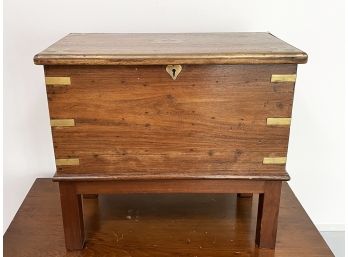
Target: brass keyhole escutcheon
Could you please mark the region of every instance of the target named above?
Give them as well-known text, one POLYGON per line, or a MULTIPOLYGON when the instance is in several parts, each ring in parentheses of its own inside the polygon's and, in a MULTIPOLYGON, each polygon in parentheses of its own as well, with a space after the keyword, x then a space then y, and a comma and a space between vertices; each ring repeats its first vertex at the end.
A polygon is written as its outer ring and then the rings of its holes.
POLYGON ((182 69, 182 66, 180 65, 167 65, 166 69, 167 73, 171 76, 173 80, 177 80, 176 79, 180 73, 182 69))

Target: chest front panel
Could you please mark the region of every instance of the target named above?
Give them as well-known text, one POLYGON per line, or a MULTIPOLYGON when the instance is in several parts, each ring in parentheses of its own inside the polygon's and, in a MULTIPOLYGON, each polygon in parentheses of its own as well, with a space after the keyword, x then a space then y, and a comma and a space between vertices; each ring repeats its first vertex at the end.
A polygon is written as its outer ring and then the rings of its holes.
POLYGON ((296 65, 182 65, 182 71, 174 81, 163 65, 145 66, 45 66, 45 73, 54 147, 58 173, 81 174, 113 174, 121 176, 125 174, 183 177, 192 175, 207 176, 227 176, 232 173, 280 172, 285 170, 285 159, 287 152, 289 132, 289 123, 284 121, 291 117, 294 88, 294 81, 272 79, 272 75, 289 76, 296 74, 296 65))

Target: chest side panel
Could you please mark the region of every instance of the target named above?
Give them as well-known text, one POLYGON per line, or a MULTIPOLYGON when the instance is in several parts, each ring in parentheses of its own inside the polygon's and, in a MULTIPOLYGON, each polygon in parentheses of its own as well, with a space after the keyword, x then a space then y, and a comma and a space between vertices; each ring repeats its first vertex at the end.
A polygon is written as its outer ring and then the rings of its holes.
POLYGON ((267 125, 267 118, 290 118, 291 114, 294 86, 292 81, 272 81, 272 75, 296 74, 296 65, 183 65, 182 70, 176 80, 172 79, 166 71, 166 66, 46 66, 45 70, 50 116, 53 121, 52 132, 56 159, 64 161, 57 161, 57 172, 63 174, 112 174, 120 177, 133 175, 167 177, 205 176, 209 177, 220 176, 228 177, 229 174, 278 173, 285 171, 285 165, 282 160, 277 164, 272 164, 272 160, 286 157, 289 133, 289 125, 267 125), (270 164, 265 163, 264 158, 271 158, 270 164), (58 120, 70 120, 65 125, 58 120))

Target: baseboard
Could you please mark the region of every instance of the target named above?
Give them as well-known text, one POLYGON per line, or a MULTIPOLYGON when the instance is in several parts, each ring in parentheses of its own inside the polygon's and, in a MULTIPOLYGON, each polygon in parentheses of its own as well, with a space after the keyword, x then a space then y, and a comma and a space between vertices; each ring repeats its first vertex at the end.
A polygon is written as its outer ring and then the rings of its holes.
POLYGON ((345 225, 343 224, 315 224, 316 228, 320 231, 345 231, 345 225))

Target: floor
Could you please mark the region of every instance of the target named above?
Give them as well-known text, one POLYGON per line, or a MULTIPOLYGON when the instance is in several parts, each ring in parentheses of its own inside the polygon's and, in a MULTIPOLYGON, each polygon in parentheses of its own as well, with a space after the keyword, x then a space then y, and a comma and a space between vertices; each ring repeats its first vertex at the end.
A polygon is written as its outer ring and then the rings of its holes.
POLYGON ((322 231, 320 232, 326 242, 329 246, 331 250, 334 254, 337 257, 344 257, 345 255, 345 248, 344 244, 345 238, 345 234, 343 231, 335 232, 322 231))
MULTIPOLYGON (((235 194, 191 194, 123 195, 102 195, 94 199, 84 199, 84 213, 87 235, 87 241, 84 249, 80 251, 65 251, 63 230, 59 200, 58 185, 49 179, 37 179, 4 236, 4 257, 116 257, 228 257, 330 257, 334 256, 287 184, 283 183, 276 250, 257 248, 254 243, 255 235, 257 205, 258 199, 256 195, 252 198, 237 198, 235 194)), ((334 235, 325 235, 330 240, 338 242, 334 235)))

